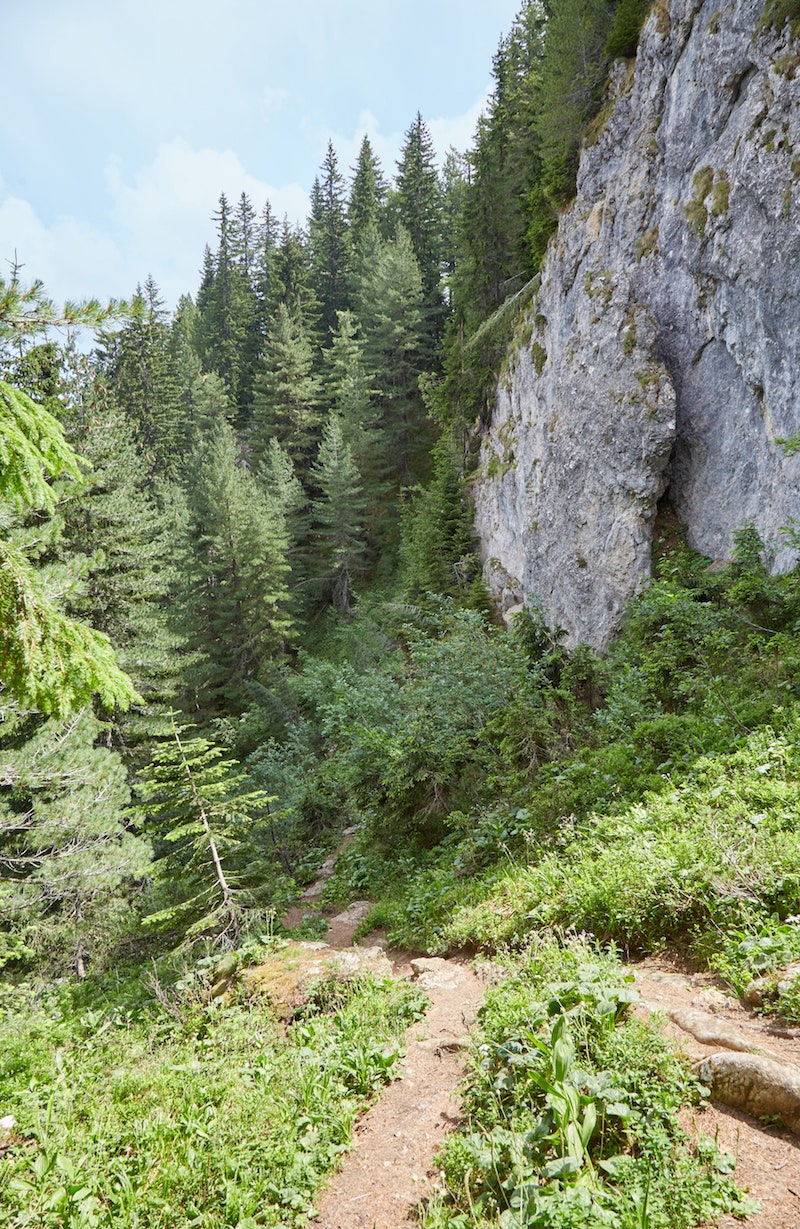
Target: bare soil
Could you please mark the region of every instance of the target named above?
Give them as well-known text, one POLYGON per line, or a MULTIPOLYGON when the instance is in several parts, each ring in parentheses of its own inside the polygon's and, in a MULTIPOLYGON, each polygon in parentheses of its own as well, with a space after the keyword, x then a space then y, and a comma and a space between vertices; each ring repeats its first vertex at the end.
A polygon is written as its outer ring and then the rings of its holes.
MULTIPOLYGON (((779 1126, 771 1126, 729 1107, 713 1102, 707 1108, 684 1112, 681 1123, 690 1135, 704 1135, 717 1139, 719 1147, 737 1157, 736 1180, 761 1206, 761 1211, 746 1220, 747 1229, 800 1229, 800 1140, 779 1126)), ((719 1050, 718 1046, 703 1044, 668 1020, 666 1015, 671 1009, 690 1007, 713 1014, 753 1036, 754 1043, 780 1057, 783 1062, 800 1065, 800 1039, 776 1035, 771 1020, 758 1017, 720 989, 713 976, 708 974, 688 974, 666 959, 651 958, 633 966, 635 983, 646 1004, 636 1010, 646 1013, 652 1008, 665 1014, 660 1023, 663 1031, 673 1039, 678 1049, 694 1060, 719 1050)), ((726 1215, 715 1222, 719 1229, 741 1228, 742 1221, 726 1215)))
POLYGON ((449 960, 414 960, 406 972, 424 988, 432 1004, 424 1019, 409 1030, 405 1040, 406 1052, 401 1075, 356 1127, 353 1150, 318 1202, 320 1229, 395 1229, 412 1225, 411 1208, 431 1190, 433 1160, 447 1133, 459 1123, 458 1087, 464 1075, 467 1039, 465 1035, 474 1022, 485 986, 468 966, 449 960))

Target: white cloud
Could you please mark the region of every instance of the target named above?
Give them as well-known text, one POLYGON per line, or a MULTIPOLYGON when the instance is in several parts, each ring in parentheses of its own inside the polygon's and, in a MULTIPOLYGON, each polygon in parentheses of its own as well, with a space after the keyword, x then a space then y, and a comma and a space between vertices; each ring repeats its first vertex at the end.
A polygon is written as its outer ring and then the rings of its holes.
MULTIPOLYGON (((0 261, 11 262, 16 256, 24 265, 23 277, 42 278, 49 294, 57 300, 78 297, 127 297, 150 273, 155 277, 168 304, 173 307, 181 293, 196 292, 205 243, 215 246, 213 217, 221 191, 234 203, 244 190, 258 212, 269 197, 275 216, 299 223, 307 218, 308 194, 296 183, 275 188, 249 175, 234 152, 191 148, 185 141, 178 139, 161 144, 152 162, 138 170, 131 184, 126 181, 118 158, 110 158, 105 171, 111 206, 110 226, 102 231, 70 215, 45 224, 28 201, 4 192, 0 181, 0 261)), ((0 263, 0 274, 8 272, 0 263)))
POLYGON ((451 118, 438 118, 430 121, 428 126, 441 163, 449 150, 453 148, 460 153, 465 153, 473 144, 478 120, 486 108, 489 98, 489 89, 464 115, 451 118))
POLYGON ((179 294, 196 290, 204 246, 215 242, 213 215, 222 191, 233 205, 244 190, 259 213, 268 198, 278 219, 287 214, 291 222, 303 222, 308 210, 308 196, 296 183, 275 188, 250 175, 232 150, 194 149, 181 138, 160 144, 153 162, 139 170, 132 185, 125 182, 117 159, 108 162, 106 177, 117 221, 142 270, 140 279, 152 272, 169 303, 174 303, 179 294))
MULTIPOLYGON (((333 138, 342 173, 346 175, 349 169, 355 167, 363 137, 367 136, 387 178, 394 178, 396 166, 405 137, 405 131, 384 135, 379 130, 379 120, 370 110, 364 110, 359 114, 355 131, 351 137, 338 136, 333 138)), ((465 114, 454 117, 440 117, 426 122, 434 144, 440 166, 451 148, 463 153, 472 146, 478 120, 486 107, 489 96, 488 89, 465 114)))
POLYGON ((128 270, 118 248, 112 239, 71 216, 61 216, 49 225, 42 221, 29 202, 19 197, 4 193, 0 184, 0 259, 5 267, 0 266, 0 274, 8 276, 10 262, 17 258, 22 265, 21 276, 23 281, 43 280, 47 294, 58 303, 70 299, 95 297, 122 297, 130 280, 128 270))

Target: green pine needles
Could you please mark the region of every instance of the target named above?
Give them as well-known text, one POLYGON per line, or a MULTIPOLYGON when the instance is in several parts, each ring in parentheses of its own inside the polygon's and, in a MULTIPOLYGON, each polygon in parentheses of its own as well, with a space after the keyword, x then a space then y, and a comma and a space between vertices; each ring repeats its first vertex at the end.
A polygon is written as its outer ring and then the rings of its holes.
MULTIPOLYGON (((96 693, 107 708, 127 707, 139 698, 129 678, 119 669, 108 637, 63 614, 21 549, 0 539, 0 678, 6 691, 15 699, 42 712, 63 714, 82 706, 96 693)), ((0 383, 0 499, 10 511, 21 511, 36 507, 52 514, 58 498, 51 481, 64 474, 81 482, 80 460, 66 442, 60 425, 45 409, 4 381, 0 383)))
POLYGON ((187 728, 173 722, 173 740, 156 749, 139 791, 144 804, 135 811, 153 838, 164 884, 172 900, 143 919, 146 926, 164 929, 180 928, 186 938, 211 933, 235 943, 241 930, 246 894, 243 878, 247 856, 246 838, 269 800, 264 792, 254 788, 243 771, 206 738, 188 735, 187 728))

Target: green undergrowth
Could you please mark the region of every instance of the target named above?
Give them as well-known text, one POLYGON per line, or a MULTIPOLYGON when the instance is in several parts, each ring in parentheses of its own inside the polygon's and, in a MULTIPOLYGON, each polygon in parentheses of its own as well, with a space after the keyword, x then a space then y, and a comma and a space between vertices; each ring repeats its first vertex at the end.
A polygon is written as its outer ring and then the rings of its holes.
MULTIPOLYGON (((713 966, 737 994, 754 978, 800 958, 800 710, 782 712, 780 728, 766 727, 748 736, 733 753, 701 757, 678 785, 652 793, 620 811, 565 817, 549 831, 525 829, 531 815, 521 809, 508 815, 502 828, 499 814, 483 833, 487 844, 516 847, 475 874, 483 838, 479 829, 453 836, 433 850, 385 862, 379 878, 361 841, 345 852, 331 890, 342 880, 360 888, 377 887, 382 899, 367 923, 384 925, 393 941, 439 952, 456 949, 489 950, 523 946, 537 932, 584 933, 636 955, 668 946, 680 948, 700 964, 713 966), (524 849, 517 849, 521 829, 524 849)), ((797 1018, 798 1004, 790 994, 777 1005, 787 1018, 797 1018)))
POLYGON ((0 1173, 0 1225, 61 1229, 161 1229, 306 1225, 313 1193, 348 1149, 352 1122, 380 1087, 393 1078, 401 1032, 422 1010, 420 994, 396 983, 369 979, 323 983, 287 1026, 262 1001, 210 999, 207 982, 196 969, 156 995, 130 985, 117 991, 112 1004, 96 984, 94 1006, 88 989, 6 990, 0 1013, 0 1109, 17 1120, 0 1173))
POLYGON ((608 1225, 609 1229, 689 1229, 727 1211, 745 1216, 753 1207, 734 1186, 734 1157, 719 1150, 711 1138, 687 1139, 676 1118, 681 1107, 701 1104, 705 1093, 684 1061, 675 1056, 656 1026, 631 1017, 630 1006, 639 997, 613 955, 600 956, 583 942, 559 943, 537 940, 516 963, 515 975, 489 992, 481 1013, 463 1105, 466 1122, 446 1143, 439 1158, 445 1190, 431 1200, 420 1218, 425 1229, 465 1229, 494 1226, 500 1229, 575 1229, 608 1225))
MULTIPOLYGON (((331 904, 359 898, 378 902, 364 929, 380 924, 395 944, 437 952, 524 945, 535 932, 586 933, 633 956, 670 945, 718 971, 738 993, 758 973, 765 954, 771 971, 799 955, 800 849, 796 822, 800 801, 800 637, 799 575, 769 576, 767 547, 750 526, 736 534, 736 560, 721 570, 680 544, 680 530, 655 555, 656 580, 631 606, 620 636, 602 657, 583 647, 568 652, 533 612, 518 617, 509 633, 482 627, 477 613, 454 617, 442 608, 409 637, 390 684, 366 706, 377 676, 350 677, 346 712, 336 692, 325 701, 333 737, 316 769, 316 783, 338 781, 346 814, 359 816, 362 830, 340 858, 326 893, 331 904)), ((785 994, 779 1010, 794 1018, 797 1005, 785 994)))

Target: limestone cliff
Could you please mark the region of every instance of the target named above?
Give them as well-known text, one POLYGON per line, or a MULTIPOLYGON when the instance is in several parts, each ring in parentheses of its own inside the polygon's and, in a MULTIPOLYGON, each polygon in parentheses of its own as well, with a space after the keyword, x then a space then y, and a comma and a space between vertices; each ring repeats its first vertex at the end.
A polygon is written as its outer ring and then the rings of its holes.
POLYGON ((751 519, 772 544, 776 569, 795 561, 779 530, 800 514, 800 456, 788 457, 778 441, 800 431, 800 47, 786 32, 756 31, 764 0, 659 0, 644 27, 635 64, 616 63, 594 139, 581 154, 576 201, 563 216, 543 267, 540 289, 509 356, 475 482, 476 518, 487 580, 505 608, 524 599, 538 602, 551 620, 568 630, 570 641, 603 646, 616 629, 627 601, 647 582, 656 505, 665 493, 688 529, 689 543, 715 560, 730 557, 733 532, 751 519))

